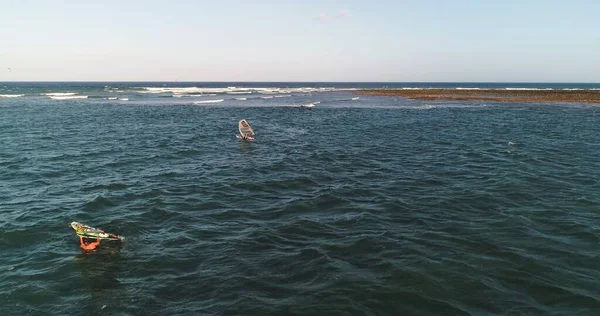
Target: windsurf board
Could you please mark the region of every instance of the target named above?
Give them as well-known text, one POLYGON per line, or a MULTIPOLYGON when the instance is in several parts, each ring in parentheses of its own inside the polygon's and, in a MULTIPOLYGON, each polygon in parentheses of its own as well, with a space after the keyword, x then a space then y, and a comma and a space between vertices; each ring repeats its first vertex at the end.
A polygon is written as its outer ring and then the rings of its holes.
POLYGON ((117 240, 122 241, 125 237, 114 234, 105 232, 105 231, 77 222, 71 222, 71 226, 75 231, 77 235, 88 238, 98 238, 106 240, 117 240))

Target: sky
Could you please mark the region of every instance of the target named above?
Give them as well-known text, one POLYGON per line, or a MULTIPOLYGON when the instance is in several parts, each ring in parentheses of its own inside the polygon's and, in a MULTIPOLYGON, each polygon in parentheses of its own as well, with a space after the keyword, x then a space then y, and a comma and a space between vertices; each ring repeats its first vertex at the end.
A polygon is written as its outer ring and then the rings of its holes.
POLYGON ((262 0, 248 1, 156 0, 138 1, 2 0, 0 7, 0 81, 287 81, 402 82, 600 82, 600 0, 502 0, 474 0, 316 1, 262 0))

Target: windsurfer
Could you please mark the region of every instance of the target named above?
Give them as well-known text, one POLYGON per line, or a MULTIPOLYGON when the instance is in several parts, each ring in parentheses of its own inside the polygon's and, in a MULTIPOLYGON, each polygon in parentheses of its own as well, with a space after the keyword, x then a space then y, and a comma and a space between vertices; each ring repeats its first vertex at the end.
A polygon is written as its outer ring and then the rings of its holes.
POLYGON ((254 140, 253 135, 254 137, 254 133, 252 129, 248 123, 245 119, 241 119, 243 120, 240 120, 238 126, 239 134, 237 137, 242 140, 254 140))

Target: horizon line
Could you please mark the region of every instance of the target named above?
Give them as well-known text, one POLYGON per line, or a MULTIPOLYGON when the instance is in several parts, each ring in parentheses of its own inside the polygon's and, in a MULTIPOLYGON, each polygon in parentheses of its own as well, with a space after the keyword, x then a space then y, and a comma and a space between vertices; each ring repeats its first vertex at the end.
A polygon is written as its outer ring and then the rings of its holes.
POLYGON ((209 81, 205 80, 193 81, 173 81, 151 80, 38 80, 26 80, 10 81, 0 80, 0 83, 78 83, 82 82, 89 83, 169 83, 407 83, 411 84, 418 83, 463 83, 482 84, 489 83, 496 84, 500 83, 505 84, 600 84, 600 82, 584 81, 246 81, 242 80, 238 81, 209 81))

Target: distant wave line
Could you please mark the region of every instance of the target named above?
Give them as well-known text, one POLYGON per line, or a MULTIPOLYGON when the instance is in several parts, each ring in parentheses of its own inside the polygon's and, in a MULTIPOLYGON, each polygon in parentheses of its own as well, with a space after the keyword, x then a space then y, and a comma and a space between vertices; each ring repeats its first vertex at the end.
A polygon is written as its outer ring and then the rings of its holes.
POLYGON ((65 96, 73 96, 77 94, 78 93, 70 92, 60 92, 56 93, 44 93, 41 95, 52 96, 60 97, 65 96))
POLYGON ((219 103, 224 101, 224 99, 219 99, 215 100, 208 100, 198 101, 192 102, 195 104, 202 104, 215 103, 219 103))
POLYGON ((310 87, 290 88, 262 87, 249 88, 245 87, 210 88, 194 87, 135 87, 137 93, 148 93, 155 94, 168 93, 181 95, 194 94, 216 93, 217 94, 250 94, 254 93, 267 94, 287 94, 296 92, 297 93, 325 92, 338 91, 353 90, 355 89, 346 89, 330 87, 322 87, 314 88, 310 87))
POLYGON ((86 99, 89 97, 87 96, 77 96, 72 95, 68 96, 50 96, 51 99, 58 100, 62 100, 79 99, 86 99))

